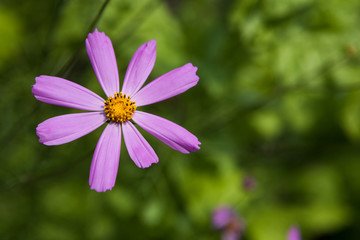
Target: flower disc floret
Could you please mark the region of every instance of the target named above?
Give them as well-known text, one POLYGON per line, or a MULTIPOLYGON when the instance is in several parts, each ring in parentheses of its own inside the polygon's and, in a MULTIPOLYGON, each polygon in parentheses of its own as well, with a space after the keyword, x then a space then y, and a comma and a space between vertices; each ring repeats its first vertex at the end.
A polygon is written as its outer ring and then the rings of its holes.
POLYGON ((131 119, 132 119, 133 114, 136 109, 135 101, 130 101, 130 96, 126 96, 126 94, 122 94, 122 92, 118 92, 114 94, 114 98, 110 96, 106 101, 103 102, 105 103, 104 110, 109 121, 120 123, 122 123, 131 119))

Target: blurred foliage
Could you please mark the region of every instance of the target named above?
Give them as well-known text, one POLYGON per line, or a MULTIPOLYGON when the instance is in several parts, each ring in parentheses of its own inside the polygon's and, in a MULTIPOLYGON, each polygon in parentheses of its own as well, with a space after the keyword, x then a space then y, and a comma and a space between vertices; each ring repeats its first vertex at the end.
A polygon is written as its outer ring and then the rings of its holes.
POLYGON ((207 0, 188 1, 172 0, 111 0, 104 6, 104 1, 86 0, 52 0, 24 1, 1 0, 0 5, 0 107, 2 114, 0 122, 0 239, 220 239, 220 233, 215 231, 211 224, 211 213, 218 206, 233 206, 244 219, 246 225, 243 239, 260 240, 284 240, 288 227, 298 223, 305 239, 357 239, 360 234, 360 160, 360 27, 360 2, 356 0, 207 0), (85 51, 85 37, 93 24, 111 38, 116 52, 120 76, 124 76, 127 65, 138 46, 151 39, 157 40, 157 60, 149 81, 188 62, 198 66, 199 84, 184 94, 142 109, 175 121, 197 135, 202 143, 201 150, 186 156, 171 149, 147 133, 141 131, 160 157, 160 162, 148 169, 138 169, 129 158, 123 145, 116 185, 111 192, 99 193, 89 190, 88 177, 91 159, 102 128, 76 141, 60 146, 47 147, 39 143, 35 131, 37 124, 53 116, 77 111, 40 103, 31 94, 34 77, 43 74, 63 77, 87 87, 105 97, 96 79, 85 51), (243 182, 249 176, 257 181, 252 188, 246 188, 243 182))

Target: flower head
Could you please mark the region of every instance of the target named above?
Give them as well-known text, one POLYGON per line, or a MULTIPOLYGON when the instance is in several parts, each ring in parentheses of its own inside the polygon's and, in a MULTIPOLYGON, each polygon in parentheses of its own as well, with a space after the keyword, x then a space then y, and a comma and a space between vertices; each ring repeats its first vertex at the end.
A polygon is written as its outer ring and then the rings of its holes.
POLYGON ((140 107, 164 100, 184 92, 197 84, 199 78, 196 74, 197 68, 190 63, 186 64, 163 75, 141 88, 152 70, 156 60, 156 41, 152 40, 140 46, 133 56, 126 71, 123 85, 120 92, 118 70, 114 50, 110 39, 103 33, 96 30, 88 35, 86 42, 86 49, 96 76, 107 97, 105 100, 93 92, 73 82, 57 77, 43 75, 35 78, 36 82, 32 89, 35 98, 46 103, 88 111, 84 113, 67 114, 51 118, 39 124, 36 130, 40 142, 46 145, 58 145, 73 141, 91 132, 103 124, 108 122, 96 146, 91 165, 89 182, 90 188, 100 192, 112 189, 115 183, 119 161, 122 135, 131 158, 138 167, 144 168, 158 162, 158 157, 153 149, 132 123, 135 123, 148 132, 172 148, 183 153, 189 153, 200 149, 198 138, 182 127, 170 121, 155 115, 137 110, 140 107))
POLYGON ((297 226, 292 226, 288 231, 287 236, 287 240, 301 240, 301 236, 299 227, 297 226))
POLYGON ((233 209, 229 207, 222 206, 217 208, 213 211, 212 217, 212 221, 214 228, 221 231, 222 233, 222 239, 225 240, 236 240, 240 239, 242 234, 244 230, 244 223, 243 221, 233 209))
POLYGON ((255 190, 257 183, 256 179, 254 179, 256 178, 250 175, 246 175, 243 179, 242 184, 244 189, 248 191, 250 191, 255 190))

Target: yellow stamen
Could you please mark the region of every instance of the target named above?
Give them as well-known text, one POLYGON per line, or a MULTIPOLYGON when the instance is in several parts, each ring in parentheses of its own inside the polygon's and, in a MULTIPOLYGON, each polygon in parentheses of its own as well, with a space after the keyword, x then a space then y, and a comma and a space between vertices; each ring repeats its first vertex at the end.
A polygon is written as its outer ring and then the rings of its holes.
POLYGON ((118 122, 116 123, 121 123, 131 119, 133 114, 136 109, 135 101, 130 101, 130 96, 126 96, 126 94, 123 95, 121 92, 118 92, 114 94, 114 98, 110 97, 105 101, 103 102, 105 103, 104 110, 109 121, 118 122))

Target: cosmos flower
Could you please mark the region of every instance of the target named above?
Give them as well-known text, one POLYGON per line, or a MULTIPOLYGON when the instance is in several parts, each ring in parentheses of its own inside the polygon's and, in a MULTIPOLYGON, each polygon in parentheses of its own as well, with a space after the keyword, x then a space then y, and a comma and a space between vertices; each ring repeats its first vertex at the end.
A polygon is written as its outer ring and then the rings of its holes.
POLYGON ((255 177, 254 177, 250 175, 246 175, 243 179, 242 183, 243 187, 246 191, 250 191, 255 190, 257 185, 257 181, 256 181, 255 177))
POLYGON ((213 212, 212 217, 212 221, 214 228, 221 231, 222 240, 240 240, 244 230, 244 222, 232 208, 224 206, 221 206, 216 208, 213 212))
POLYGON ((138 167, 145 168, 158 161, 158 157, 153 149, 136 128, 134 123, 172 148, 183 153, 189 153, 200 149, 198 138, 182 127, 170 121, 155 115, 138 110, 139 107, 167 99, 184 92, 197 84, 199 78, 196 74, 197 69, 190 62, 163 75, 141 88, 152 70, 156 60, 156 41, 152 40, 140 46, 133 56, 126 71, 123 85, 120 92, 118 70, 114 50, 110 39, 103 33, 96 30, 88 35, 86 42, 86 49, 96 76, 107 97, 106 101, 93 92, 73 82, 57 77, 43 75, 35 78, 36 82, 32 89, 33 94, 37 100, 51 104, 88 111, 84 113, 67 114, 51 118, 39 124, 36 130, 40 142, 46 145, 58 145, 73 141, 95 130, 103 124, 108 123, 98 141, 91 164, 89 182, 90 188, 100 192, 112 189, 115 184, 119 161, 122 135, 130 157, 138 167))
POLYGON ((288 231, 287 236, 287 240, 301 240, 301 236, 299 227, 297 226, 292 226, 288 231))

